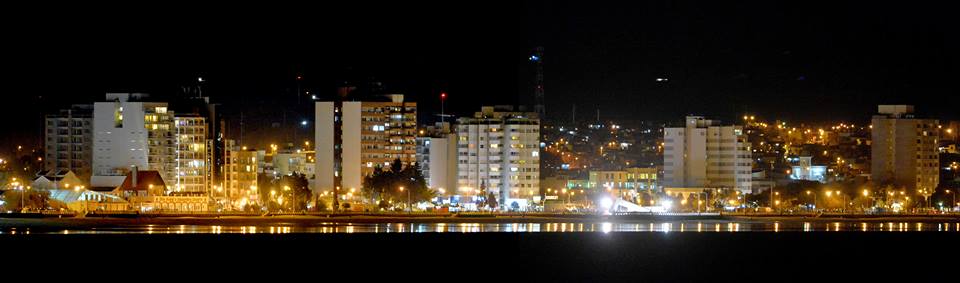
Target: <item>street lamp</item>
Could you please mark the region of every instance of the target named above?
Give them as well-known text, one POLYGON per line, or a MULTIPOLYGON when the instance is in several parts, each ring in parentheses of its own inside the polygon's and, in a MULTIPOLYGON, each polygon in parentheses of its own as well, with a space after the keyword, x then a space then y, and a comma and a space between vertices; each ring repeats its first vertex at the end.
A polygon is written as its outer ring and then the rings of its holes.
MULTIPOLYGON (((815 211, 819 206, 818 205, 818 194, 814 194, 816 193, 812 194, 814 198, 814 207, 815 211)), ((808 195, 812 192, 808 191, 808 195)))
POLYGON ((952 193, 951 190, 947 189, 945 192, 947 193, 945 194, 951 194, 953 201, 951 203, 951 210, 953 210, 953 206, 954 208, 957 204, 956 199, 956 194, 952 193))
POLYGON ((276 196, 276 190, 271 189, 270 193, 271 197, 272 200, 276 201, 275 194, 276 196))
MULTIPOLYGON (((871 198, 870 195, 869 190, 865 189, 863 189, 862 193, 864 197, 869 197, 871 201, 870 205, 872 206, 873 204, 872 196, 871 198)), ((862 209, 866 209, 864 208, 862 207, 862 209)))
MULTIPOLYGON (((412 211, 410 207, 411 201, 410 190, 407 190, 408 198, 407 207, 407 211, 410 212, 412 211)), ((404 191, 404 187, 400 185, 399 190, 402 193, 404 191)))
POLYGON ((74 191, 80 193, 80 194, 78 197, 80 198, 81 204, 83 207, 83 211, 84 215, 85 215, 87 211, 87 207, 86 198, 85 198, 81 190, 84 187, 77 185, 75 186, 74 187, 74 191))
MULTIPOLYGON (((292 193, 293 199, 294 200, 290 202, 291 204, 291 211, 295 211, 296 208, 294 207, 296 202, 296 193, 295 189, 292 193)), ((291 189, 289 186, 285 185, 284 187, 284 191, 290 191, 291 189)))
POLYGON ((846 196, 842 194, 842 193, 839 189, 838 191, 837 189, 836 194, 841 197, 842 205, 843 203, 842 211, 845 212, 847 207, 846 196))

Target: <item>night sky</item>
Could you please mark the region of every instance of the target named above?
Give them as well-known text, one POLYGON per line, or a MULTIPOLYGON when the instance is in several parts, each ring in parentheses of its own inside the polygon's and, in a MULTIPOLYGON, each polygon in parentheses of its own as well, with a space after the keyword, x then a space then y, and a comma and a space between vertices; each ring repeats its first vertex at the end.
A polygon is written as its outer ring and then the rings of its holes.
POLYGON ((348 4, 293 5, 180 6, 66 7, 56 10, 23 9, 23 13, 2 20, 13 33, 6 35, 4 95, 17 107, 0 113, 3 152, 23 141, 39 141, 41 112, 102 98, 104 92, 148 92, 158 96, 175 94, 181 86, 194 84, 198 75, 207 80, 203 92, 224 105, 234 133, 239 112, 244 112, 248 135, 270 135, 268 128, 286 112, 290 121, 312 117, 312 108, 294 106, 295 75, 303 75, 302 88, 321 95, 331 95, 339 81, 360 78, 382 82, 388 92, 403 93, 420 104, 421 122, 432 121, 439 110, 438 92, 448 92, 447 111, 463 115, 477 110, 481 104, 518 104, 529 99, 533 70, 527 58, 535 46, 543 46, 548 117, 569 122, 572 104, 577 104, 578 120, 594 119, 599 107, 602 119, 678 120, 690 112, 728 120, 747 112, 768 118, 801 122, 840 121, 865 122, 879 103, 915 104, 920 113, 945 120, 960 119, 957 76, 959 42, 951 8, 911 2, 880 4, 868 1, 823 5, 806 1, 750 1, 690 3, 683 1, 639 1, 625 2, 573 1, 386 4, 352 2, 348 4))

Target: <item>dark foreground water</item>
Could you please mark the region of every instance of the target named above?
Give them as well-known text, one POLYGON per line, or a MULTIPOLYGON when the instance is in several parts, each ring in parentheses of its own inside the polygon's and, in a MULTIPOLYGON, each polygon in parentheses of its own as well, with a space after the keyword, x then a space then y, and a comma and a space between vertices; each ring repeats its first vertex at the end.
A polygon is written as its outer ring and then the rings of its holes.
POLYGON ((869 282, 876 278, 883 282, 907 275, 911 280, 898 282, 955 282, 960 251, 960 234, 953 232, 914 231, 906 232, 859 232, 851 225, 849 230, 808 232, 788 231, 764 233, 697 232, 481 233, 320 233, 192 234, 162 233, 146 234, 0 234, 5 269, 10 274, 27 274, 41 282, 348 282, 771 282, 803 281, 808 282, 869 282), (75 280, 79 276, 95 281, 75 280))
POLYGON ((960 254, 960 222, 902 221, 764 221, 696 220, 614 222, 434 223, 325 222, 314 219, 160 219, 148 220, 74 219, 0 219, 0 266, 14 274, 26 274, 43 282, 74 281, 80 276, 89 279, 130 282, 131 278, 149 278, 151 282, 379 282, 474 282, 749 282, 772 281, 861 282, 874 278, 890 280, 891 276, 909 276, 911 282, 951 281, 957 277, 960 254))
POLYGON ((169 220, 159 223, 145 223, 138 221, 85 220, 80 222, 68 220, 20 220, 0 219, 0 234, 18 235, 35 234, 233 234, 348 233, 480 233, 503 232, 509 233, 542 232, 591 232, 600 233, 623 232, 687 233, 772 232, 960 232, 960 222, 904 221, 893 222, 873 221, 868 222, 846 221, 803 221, 799 220, 779 221, 686 220, 680 221, 574 222, 559 222, 475 223, 409 223, 388 223, 368 222, 362 223, 340 222, 272 220, 262 221, 225 221, 220 224, 217 220, 199 221, 184 220, 181 225, 175 220, 169 220))

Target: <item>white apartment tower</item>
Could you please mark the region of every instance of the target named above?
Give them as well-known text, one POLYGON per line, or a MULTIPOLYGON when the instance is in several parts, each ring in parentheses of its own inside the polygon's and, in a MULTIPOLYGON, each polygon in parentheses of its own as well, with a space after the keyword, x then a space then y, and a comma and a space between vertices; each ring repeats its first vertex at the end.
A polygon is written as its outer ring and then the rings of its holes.
POLYGON ((751 193, 751 173, 752 163, 749 144, 741 126, 721 126, 719 121, 705 119, 699 116, 687 116, 684 127, 664 128, 664 187, 689 188, 724 188, 735 189, 745 193, 751 193))
POLYGON ((913 114, 913 105, 881 105, 877 108, 879 114, 872 117, 872 151, 871 170, 872 179, 877 183, 891 182, 911 190, 927 190, 930 194, 939 185, 938 120, 916 118, 913 114))
MULTIPOLYGON (((107 102, 95 102, 93 117, 93 175, 91 179, 91 187, 115 187, 120 185, 133 165, 140 170, 155 170, 159 172, 167 172, 172 169, 174 163, 173 152, 173 137, 170 132, 173 119, 173 112, 167 112, 167 103, 135 101, 147 97, 144 93, 107 93, 106 98, 107 102)), ((164 180, 169 184, 171 180, 164 180)))
POLYGON ((505 200, 539 193, 539 167, 540 121, 535 113, 514 111, 509 107, 491 107, 485 106, 472 117, 465 117, 458 119, 457 133, 458 189, 461 195, 476 195, 483 186, 498 197, 502 207, 506 207, 505 200))
POLYGON ((139 170, 154 170, 160 173, 168 187, 167 192, 198 194, 207 192, 209 168, 207 162, 206 122, 204 117, 188 116, 176 117, 165 102, 142 102, 148 95, 139 93, 107 93, 105 102, 95 102, 93 112, 93 175, 90 182, 91 187, 115 187, 121 185, 127 173, 135 166, 139 170))
POLYGON ((417 146, 417 151, 416 155, 419 168, 427 183, 428 187, 437 191, 442 195, 455 194, 457 186, 457 135, 451 132, 449 122, 437 123, 436 127, 429 127, 421 130, 421 135, 416 138, 417 146))

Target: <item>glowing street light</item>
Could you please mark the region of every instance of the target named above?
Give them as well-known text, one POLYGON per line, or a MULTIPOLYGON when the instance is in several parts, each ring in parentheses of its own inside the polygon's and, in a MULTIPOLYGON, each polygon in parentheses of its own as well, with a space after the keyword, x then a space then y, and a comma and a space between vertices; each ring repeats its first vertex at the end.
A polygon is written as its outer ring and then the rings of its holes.
MULTIPOLYGON (((408 197, 407 208, 408 212, 412 211, 410 207, 412 201, 411 199, 410 190, 407 190, 408 197)), ((402 185, 401 187, 400 185, 399 190, 401 193, 403 192, 405 188, 402 185)))

